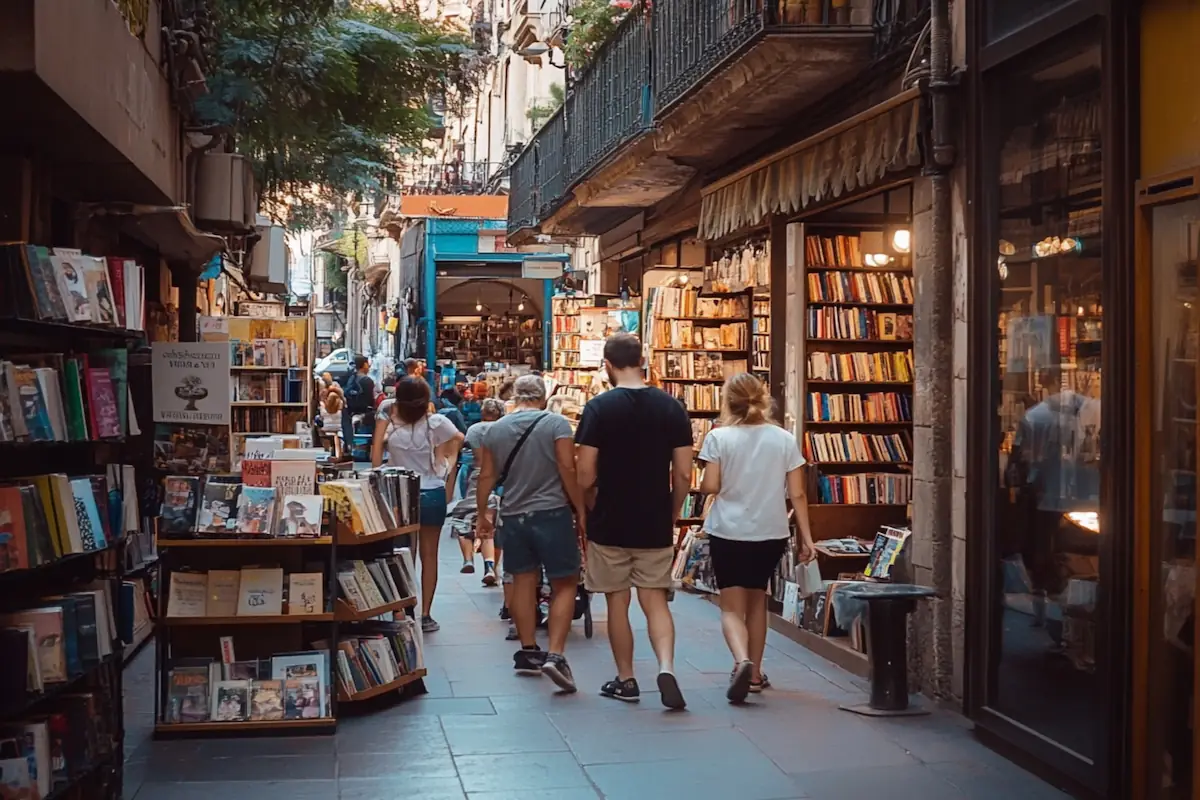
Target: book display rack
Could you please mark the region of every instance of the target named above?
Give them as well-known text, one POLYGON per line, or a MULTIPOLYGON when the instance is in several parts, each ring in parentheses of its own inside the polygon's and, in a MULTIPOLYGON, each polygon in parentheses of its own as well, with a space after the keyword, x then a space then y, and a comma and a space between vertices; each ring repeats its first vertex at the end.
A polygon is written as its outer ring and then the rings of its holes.
POLYGON ((610 387, 603 366, 603 343, 607 337, 618 332, 637 333, 640 329, 639 311, 641 304, 639 296, 623 300, 617 296, 568 294, 552 298, 551 370, 549 375, 553 382, 551 397, 563 398, 559 410, 575 424, 588 400, 610 387))
MULTIPOLYGON (((140 430, 130 387, 135 345, 144 321, 141 266, 125 259, 107 259, 23 245, 0 245, 0 673, 0 739, 4 754, 0 758, 6 796, 120 798, 124 757, 122 690, 123 656, 135 646, 135 614, 141 599, 125 572, 130 560, 126 544, 144 532, 135 467, 124 463, 140 430)), ((138 556, 142 568, 151 559, 138 556)))
POLYGON ((242 476, 167 477, 160 546, 165 585, 160 595, 155 736, 164 737, 271 732, 280 735, 334 732, 341 703, 354 703, 385 695, 406 696, 424 691, 423 643, 416 611, 420 590, 410 548, 396 546, 419 530, 419 479, 408 471, 388 468, 355 475, 350 468, 324 467, 319 482, 316 462, 303 460, 245 459, 242 476), (282 472, 269 469, 278 463, 287 468, 282 472))
POLYGON ((437 352, 440 358, 452 359, 461 364, 469 364, 478 361, 506 362, 510 364, 524 364, 529 356, 540 357, 542 352, 542 324, 540 318, 530 315, 503 314, 472 318, 455 318, 438 322, 436 331, 438 342, 437 352))

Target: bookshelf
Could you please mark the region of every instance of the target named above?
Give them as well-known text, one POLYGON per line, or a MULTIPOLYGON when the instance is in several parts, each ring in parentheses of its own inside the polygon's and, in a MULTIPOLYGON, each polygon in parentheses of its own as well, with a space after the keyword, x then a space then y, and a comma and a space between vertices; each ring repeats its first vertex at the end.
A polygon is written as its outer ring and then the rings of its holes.
POLYGON ((540 358, 542 351, 542 322, 537 316, 506 314, 502 315, 445 318, 438 321, 436 329, 438 344, 437 349, 438 357, 452 359, 463 365, 479 361, 503 361, 513 364, 524 364, 529 355, 540 358))
POLYGON ((905 523, 911 492, 913 372, 912 349, 912 319, 914 284, 908 254, 877 253, 885 237, 882 229, 806 224, 800 227, 803 246, 795 248, 803 276, 801 402, 795 402, 797 435, 807 462, 810 519, 816 540, 852 537, 871 540, 880 526, 905 523))
POLYGON ((229 434, 232 463, 236 465, 245 451, 247 437, 295 434, 298 423, 308 424, 314 416, 313 376, 314 334, 312 317, 261 317, 233 316, 220 318, 204 318, 201 323, 205 341, 229 341, 231 350, 230 385, 231 410, 229 434))
POLYGON ((588 400, 610 387, 602 363, 603 341, 615 332, 637 333, 640 329, 639 310, 642 301, 636 296, 623 301, 619 296, 568 294, 552 297, 551 368, 549 374, 555 384, 551 396, 565 398, 560 410, 575 424, 588 400))
MULTIPOLYGON (((353 468, 284 460, 287 471, 261 470, 275 482, 269 487, 237 483, 239 476, 168 477, 163 532, 158 541, 164 582, 157 609, 162 631, 156 644, 156 738, 257 734, 333 733, 341 704, 382 697, 403 698, 424 692, 423 642, 417 612, 420 588, 408 541, 419 531, 419 477, 392 467, 354 475, 353 468), (249 534, 242 499, 261 502, 251 489, 283 495, 265 514, 268 523, 249 534), (214 521, 236 507, 236 524, 225 524, 226 532, 214 532, 214 521), (229 509, 214 508, 215 500, 228 503, 229 509)), ((258 475, 258 458, 243 461, 247 482, 258 475)))
POLYGON ((125 655, 149 634, 135 619, 140 593, 127 569, 128 541, 144 532, 135 464, 125 463, 141 441, 136 393, 149 388, 133 367, 144 317, 142 268, 129 260, 82 257, 76 275, 93 281, 91 292, 83 291, 73 321, 62 315, 62 297, 53 276, 77 258, 64 256, 46 262, 47 249, 9 243, 0 247, 0 484, 0 510, 5 518, 0 545, 0 644, 7 679, 0 688, 0 725, 19 733, 23 756, 36 768, 27 772, 6 761, 4 783, 17 796, 120 796, 124 761, 123 668, 125 655), (86 322, 78 318, 90 301, 107 299, 96 316, 86 322), (58 310, 45 293, 53 288, 58 310))

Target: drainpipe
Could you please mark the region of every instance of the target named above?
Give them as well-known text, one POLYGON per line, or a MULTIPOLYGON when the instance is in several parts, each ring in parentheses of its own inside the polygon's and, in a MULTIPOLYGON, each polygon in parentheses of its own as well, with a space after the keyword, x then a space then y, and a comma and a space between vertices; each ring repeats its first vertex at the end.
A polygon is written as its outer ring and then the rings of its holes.
POLYGON ((955 419, 953 375, 954 295, 953 219, 951 171, 956 159, 951 112, 954 82, 951 70, 949 0, 930 0, 930 76, 932 163, 928 170, 931 187, 931 219, 930 267, 919 294, 927 299, 923 310, 928 316, 933 360, 928 363, 924 393, 931 429, 928 436, 932 502, 925 520, 929 530, 917 533, 928 536, 932 586, 939 592, 931 606, 932 663, 926 666, 926 688, 935 698, 949 698, 953 695, 954 654, 953 641, 953 513, 952 509, 954 428, 945 421, 955 419))

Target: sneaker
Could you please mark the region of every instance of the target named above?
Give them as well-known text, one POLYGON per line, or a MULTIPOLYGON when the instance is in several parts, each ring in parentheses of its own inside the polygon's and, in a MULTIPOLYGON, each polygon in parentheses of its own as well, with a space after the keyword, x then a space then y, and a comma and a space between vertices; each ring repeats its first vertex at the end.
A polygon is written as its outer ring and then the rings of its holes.
POLYGON ((430 616, 423 616, 421 619, 421 625, 423 633, 431 633, 440 630, 440 624, 430 616))
POLYGON ((749 693, 760 693, 765 689, 770 688, 771 684, 768 677, 765 673, 761 673, 759 680, 750 682, 749 693))
POLYGON ((575 693, 577 689, 571 670, 564 656, 557 654, 547 654, 540 670, 548 677, 563 691, 567 693, 575 693))
POLYGON ((535 647, 531 649, 523 648, 515 652, 513 658, 515 671, 521 674, 530 675, 542 675, 543 667, 548 657, 546 653, 539 648, 535 647))
POLYGON ((493 587, 497 585, 497 578, 494 570, 495 569, 489 566, 485 566, 485 573, 481 583, 486 587, 493 587))
POLYGON ((499 613, 499 618, 504 621, 507 621, 511 619, 511 615, 507 606, 503 605, 499 613))
POLYGON ((632 703, 640 701, 640 690, 635 678, 622 681, 618 677, 603 684, 600 690, 601 696, 632 703))
POLYGON ((750 690, 753 668, 753 663, 747 660, 741 662, 733 669, 726 695, 729 702, 736 704, 744 702, 750 690))
POLYGON ((473 561, 467 561, 462 565, 460 572, 464 574, 473 574, 475 571, 475 566, 473 561))
POLYGON ((508 631, 506 636, 506 640, 511 641, 515 641, 520 638, 517 629, 515 625, 510 623, 508 631))
POLYGON ((686 708, 686 702, 675 676, 669 672, 659 672, 657 679, 657 686, 660 692, 663 705, 668 709, 679 710, 686 708))

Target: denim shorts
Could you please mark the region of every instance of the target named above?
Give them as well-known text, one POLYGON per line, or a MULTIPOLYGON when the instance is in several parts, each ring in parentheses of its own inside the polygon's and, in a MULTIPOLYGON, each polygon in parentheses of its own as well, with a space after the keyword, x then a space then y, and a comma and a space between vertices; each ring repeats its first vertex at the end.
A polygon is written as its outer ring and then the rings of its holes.
POLYGON ((447 500, 444 486, 430 489, 422 489, 420 493, 420 523, 421 527, 432 526, 441 528, 445 521, 447 512, 447 500))
POLYGON ((573 513, 570 507, 511 515, 506 515, 501 506, 496 545, 503 550, 504 571, 513 574, 522 574, 536 571, 539 566, 544 566, 547 579, 556 580, 579 575, 581 563, 579 545, 576 535, 573 513))

